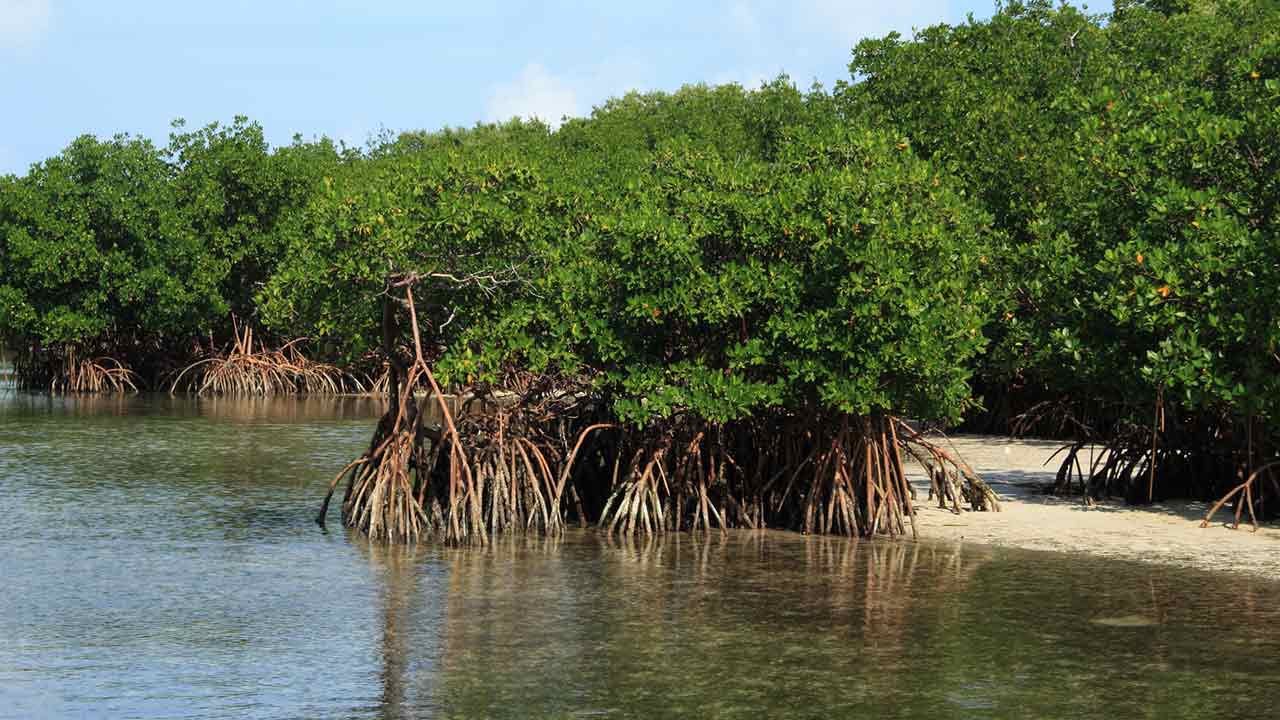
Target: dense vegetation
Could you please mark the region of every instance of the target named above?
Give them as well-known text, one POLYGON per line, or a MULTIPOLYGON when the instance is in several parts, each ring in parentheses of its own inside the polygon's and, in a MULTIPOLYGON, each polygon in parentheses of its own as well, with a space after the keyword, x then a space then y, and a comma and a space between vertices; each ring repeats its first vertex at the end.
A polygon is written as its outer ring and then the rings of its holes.
POLYGON ((1280 442, 1280 315, 1280 6, 1261 2, 1119 2, 1109 17, 1040 2, 1004 4, 993 18, 866 41, 854 48, 848 83, 800 92, 784 78, 751 91, 733 85, 621 96, 555 130, 527 121, 382 138, 361 151, 310 141, 271 150, 248 120, 175 133, 163 150, 140 138, 80 139, 24 176, 0 179, 0 333, 25 383, 72 390, 166 386, 180 378, 199 388, 316 389, 374 382, 394 399, 368 453, 351 467, 343 515, 370 532, 410 536, 439 529, 455 540, 517 524, 553 529, 570 513, 625 529, 777 525, 829 532, 903 532, 912 512, 901 453, 916 453, 931 466, 942 501, 990 508, 992 499, 970 471, 899 418, 1055 435, 1075 441, 1059 472, 1059 487, 1144 501, 1173 494, 1215 497, 1249 479, 1239 510, 1275 511, 1280 485, 1262 469, 1280 442), (409 389, 443 385, 474 401, 466 413, 435 400, 448 426, 435 431, 409 389), (262 381, 209 383, 244 366, 256 368, 262 381), (1091 467, 1077 451, 1099 441, 1113 450, 1091 467))
POLYGON ((986 329, 994 342, 980 369, 993 419, 1085 440, 1110 440, 1118 450, 1103 467, 1079 467, 1073 455, 1063 464, 1060 483, 1092 475, 1091 490, 1146 500, 1168 493, 1215 494, 1275 453, 1279 319, 1274 310, 1280 286, 1276 205, 1280 192, 1280 29, 1277 3, 1121 4, 1106 24, 1069 9, 1012 6, 987 23, 929 29, 909 43, 896 38, 865 42, 856 49, 852 70, 864 80, 846 93, 866 116, 908 135, 921 154, 941 161, 993 215, 999 231, 997 292, 1009 305, 986 329))

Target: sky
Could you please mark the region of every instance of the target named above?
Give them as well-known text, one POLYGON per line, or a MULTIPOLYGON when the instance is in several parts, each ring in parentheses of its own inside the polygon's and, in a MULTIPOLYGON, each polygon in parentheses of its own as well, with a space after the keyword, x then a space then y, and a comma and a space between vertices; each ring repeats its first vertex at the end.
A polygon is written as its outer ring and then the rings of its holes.
MULTIPOLYGON (((691 82, 736 82, 752 87, 785 71, 802 88, 816 80, 827 86, 848 77, 849 52, 858 39, 977 16, 990 16, 995 0, 930 1, 800 0, 647 0, 642 2, 362 0, 0 0, 0 173, 25 174, 29 165, 57 153, 79 134, 107 137, 123 131, 166 143, 172 119, 184 118, 189 128, 244 115, 262 123, 269 141, 281 145, 297 134, 309 139, 323 135, 359 146, 380 130, 434 129, 535 115, 555 126, 563 116, 582 116, 610 97, 632 90, 672 90, 691 82)), ((1110 2, 1090 2, 1091 11, 1107 11, 1110 2)))

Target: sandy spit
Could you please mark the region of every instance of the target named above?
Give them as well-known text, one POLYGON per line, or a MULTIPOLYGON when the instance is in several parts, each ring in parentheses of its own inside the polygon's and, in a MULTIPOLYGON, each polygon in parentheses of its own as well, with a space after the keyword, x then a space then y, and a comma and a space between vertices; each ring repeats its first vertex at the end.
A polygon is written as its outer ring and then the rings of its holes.
POLYGON ((1174 501, 1143 507, 1127 506, 1122 500, 1100 501, 1093 507, 1086 507, 1079 498, 1060 498, 1044 494, 1040 488, 1054 480, 1058 460, 1044 464, 1061 445, 1055 442, 1027 441, 996 437, 954 436, 949 441, 1001 498, 1001 513, 964 512, 958 516, 927 501, 929 481, 917 466, 909 465, 907 471, 918 491, 917 522, 921 540, 950 541, 1092 555, 1231 572, 1280 579, 1280 522, 1263 523, 1256 533, 1245 518, 1238 529, 1232 529, 1233 509, 1226 505, 1218 511, 1210 528, 1199 527, 1211 503, 1174 501))

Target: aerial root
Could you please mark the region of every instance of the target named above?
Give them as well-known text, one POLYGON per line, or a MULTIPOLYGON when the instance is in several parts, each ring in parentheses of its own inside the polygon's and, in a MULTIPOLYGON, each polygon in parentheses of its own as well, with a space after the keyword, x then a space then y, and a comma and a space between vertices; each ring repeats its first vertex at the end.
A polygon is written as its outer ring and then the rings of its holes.
POLYGON ((108 357, 76 359, 73 351, 69 351, 67 361, 65 376, 56 379, 52 391, 57 392, 86 393, 113 393, 138 392, 136 373, 113 358, 108 357))
POLYGON ((1236 503, 1234 516, 1233 529, 1238 529, 1242 518, 1243 511, 1247 508, 1249 513, 1250 520, 1254 533, 1258 530, 1259 525, 1254 511, 1255 499, 1254 485, 1257 480, 1265 475, 1276 494, 1280 497, 1280 484, 1277 480, 1273 468, 1280 466, 1280 461, 1273 461, 1262 466, 1248 475, 1246 480, 1231 490, 1214 504, 1200 524, 1200 528, 1206 528, 1210 525, 1213 515, 1232 498, 1238 495, 1242 496, 1236 503))
MULTIPOLYGON (((456 427, 460 441, 405 422, 397 427, 394 417, 380 424, 398 428, 369 451, 348 465, 334 478, 316 521, 323 525, 330 498, 345 477, 349 483, 343 505, 344 523, 374 538, 394 542, 414 542, 431 536, 451 544, 487 543, 492 535, 514 531, 528 531, 551 535, 564 531, 569 517, 570 471, 574 458, 590 434, 606 425, 593 425, 579 432, 575 446, 566 454, 553 442, 520 426, 520 412, 500 408, 490 413, 459 418, 456 427)), ((426 415, 426 410, 412 410, 404 414, 411 418, 426 415)), ((581 521, 581 502, 576 504, 581 521)))
POLYGON ((73 344, 41 352, 33 351, 18 354, 14 362, 14 383, 18 388, 46 390, 53 393, 115 393, 138 392, 139 377, 137 373, 115 358, 107 356, 92 357, 82 356, 81 349, 73 344))
POLYGON ((918 459, 930 474, 937 496, 959 513, 961 497, 971 510, 999 510, 996 494, 960 459, 895 417, 777 413, 723 424, 676 416, 640 428, 593 421, 599 406, 580 385, 557 386, 555 378, 512 377, 506 393, 468 391, 465 402, 448 403, 423 353, 411 286, 404 286, 405 300, 384 299, 384 351, 389 359, 388 392, 391 401, 365 453, 342 469, 331 483, 316 520, 322 524, 334 491, 347 478, 341 510, 344 524, 378 540, 411 543, 430 536, 451 544, 488 543, 494 534, 525 530, 554 536, 565 529, 573 511, 584 526, 591 511, 602 506, 595 522, 610 533, 654 535, 677 531, 785 528, 811 533, 870 537, 916 535, 915 494, 904 467, 904 451, 918 459), (389 340, 397 336, 392 301, 408 309, 415 355, 406 369, 389 340), (439 428, 425 425, 428 413, 439 415, 439 428), (413 390, 424 383, 430 390, 421 400, 413 390), (607 487, 590 483, 609 478, 607 487))
POLYGON ((376 540, 411 543, 430 537, 452 544, 488 543, 493 534, 519 530, 555 535, 564 530, 569 515, 567 498, 572 496, 580 521, 585 522, 581 500, 570 482, 574 460, 597 431, 613 426, 596 422, 579 430, 580 418, 562 413, 564 401, 550 401, 533 393, 496 403, 481 402, 479 411, 472 411, 466 403, 457 414, 446 399, 423 354, 411 288, 404 289, 415 341, 413 362, 405 371, 394 364, 388 387, 393 391, 391 407, 379 423, 368 450, 336 475, 323 502, 316 521, 323 526, 330 499, 344 477, 348 482, 341 509, 344 523, 376 540), (427 426, 426 418, 433 413, 441 419, 439 428, 427 426), (426 384, 430 394, 419 400, 413 390, 426 384))
POLYGON ((914 492, 905 472, 903 451, 915 456, 928 471, 941 498, 947 498, 959 513, 961 497, 971 510, 1000 510, 996 495, 963 460, 929 440, 896 418, 843 416, 831 421, 705 425, 674 425, 652 432, 629 444, 624 435, 614 453, 613 476, 600 524, 611 533, 657 533, 680 530, 762 529, 770 527, 794 529, 802 532, 853 536, 904 535, 908 529, 916 536, 914 492), (737 459, 748 457, 753 461, 744 465, 737 459))
POLYGON ((1000 512, 999 497, 959 454, 949 451, 899 419, 894 419, 891 424, 903 432, 898 445, 909 453, 926 471, 930 479, 930 498, 938 501, 938 507, 948 509, 957 514, 962 513, 961 502, 965 503, 970 511, 1000 512))
POLYGON ((1232 500, 1236 501, 1234 525, 1238 526, 1246 512, 1253 518, 1267 515, 1266 501, 1280 497, 1280 488, 1273 465, 1267 465, 1265 459, 1271 456, 1267 442, 1256 442, 1257 418, 1239 419, 1178 412, 1159 395, 1156 399, 1152 423, 1117 422, 1102 439, 1089 434, 1059 449, 1048 461, 1061 457, 1052 491, 1060 495, 1082 495, 1087 503, 1095 498, 1122 497, 1131 504, 1152 503, 1164 497, 1217 499, 1207 518, 1232 500))
POLYGON ((234 344, 225 353, 191 363, 178 372, 170 384, 170 394, 182 388, 197 395, 279 395, 303 393, 315 395, 335 395, 350 391, 362 391, 362 385, 355 379, 335 366, 310 360, 297 347, 305 338, 294 339, 277 349, 269 349, 261 342, 255 347, 252 327, 246 326, 242 329, 237 325, 234 331, 234 344))

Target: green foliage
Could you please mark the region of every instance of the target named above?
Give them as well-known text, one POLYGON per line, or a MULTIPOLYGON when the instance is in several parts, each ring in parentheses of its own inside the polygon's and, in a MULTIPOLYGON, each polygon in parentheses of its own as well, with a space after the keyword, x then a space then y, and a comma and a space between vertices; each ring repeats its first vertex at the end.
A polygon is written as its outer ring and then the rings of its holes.
MULTIPOLYGON (((558 210, 551 202, 537 170, 526 162, 506 158, 504 152, 487 152, 482 143, 478 152, 396 152, 348 166, 322 180, 322 186, 300 217, 299 228, 285 249, 285 259, 257 299, 266 323, 289 334, 308 334, 331 342, 350 360, 375 348, 379 341, 381 309, 375 298, 387 290, 389 281, 413 274, 420 276, 421 321, 433 331, 453 318, 460 329, 505 293, 502 287, 534 271, 524 250, 554 227, 558 210)), ((442 345, 446 340, 433 332, 429 337, 442 345)))
POLYGON ((672 143, 650 155, 645 170, 598 192, 594 205, 566 235, 568 243, 554 246, 533 292, 477 334, 490 369, 515 360, 539 370, 599 371, 599 386, 623 418, 637 422, 683 414, 723 423, 773 408, 831 409, 849 413, 904 412, 932 418, 956 417, 968 403, 968 361, 982 346, 981 326, 988 313, 983 288, 974 285, 983 258, 985 217, 956 194, 937 170, 883 133, 836 129, 786 142, 775 162, 726 157, 690 141, 672 143))
POLYGON ((801 127, 830 126, 836 122, 836 109, 829 96, 816 87, 808 94, 799 92, 784 75, 756 89, 746 89, 736 84, 709 86, 704 84, 688 85, 673 93, 657 92, 632 92, 620 98, 613 98, 594 110, 589 118, 569 120, 556 134, 556 141, 574 154, 642 157, 667 144, 676 143, 711 149, 726 159, 752 158, 772 159, 776 146, 793 130, 801 127))
POLYGON ((6 180, 0 200, 0 333, 19 344, 82 344, 112 336, 124 342, 159 333, 189 331, 197 328, 204 317, 225 312, 225 304, 217 292, 217 260, 186 222, 162 153, 146 141, 122 136, 103 142, 87 136, 77 139, 61 154, 33 167, 26 177, 6 180))
POLYGON ((173 134, 169 147, 161 151, 147 141, 122 135, 105 142, 88 136, 77 139, 63 153, 36 166, 24 177, 3 179, 0 188, 0 338, 31 355, 29 365, 37 369, 67 348, 108 355, 132 368, 149 367, 153 379, 189 351, 194 336, 227 335, 234 315, 249 319, 258 313, 253 296, 274 273, 299 214, 324 175, 345 161, 328 141, 295 144, 271 152, 258 126, 238 117, 229 127, 212 125, 195 132, 173 134))
POLYGON ((1280 328, 1274 310, 1280 300, 1280 236, 1276 213, 1280 190, 1280 13, 1263 14, 1248 6, 1221 5, 1214 14, 1128 16, 1132 21, 1117 30, 1141 36, 1144 45, 1176 49, 1173 78, 1118 64, 1108 71, 1102 89, 1076 99, 1086 111, 1074 137, 1082 152, 1063 186, 1061 207, 1072 210, 1049 214, 1057 232, 1094 238, 1099 254, 1084 304, 1098 314, 1115 343, 1095 343, 1094 351, 1111 368, 1121 367, 1142 377, 1138 387, 1170 388, 1185 406, 1227 413, 1273 417, 1280 406, 1279 360, 1275 353, 1280 328))
POLYGON ((858 45, 851 70, 863 81, 840 90, 848 111, 896 127, 922 153, 942 163, 992 212, 1002 240, 991 267, 1005 306, 989 331, 996 343, 982 370, 991 385, 1031 381, 1050 395, 1106 404, 1115 412, 1149 417, 1152 400, 1163 387, 1187 407, 1238 416, 1273 413, 1277 400, 1274 316, 1277 256, 1274 208, 1278 198, 1276 41, 1280 20, 1273 3, 1224 2, 1179 8, 1169 4, 1121 4, 1109 22, 1045 3, 1011 4, 989 20, 929 28, 907 42, 895 36, 858 45))
POLYGON ((0 178, 0 335, 16 346, 74 344, 175 347, 193 336, 221 330, 232 313, 284 337, 310 336, 328 355, 356 362, 380 344, 379 299, 398 278, 418 276, 418 312, 443 380, 503 384, 520 370, 590 382, 622 418, 640 424, 680 415, 723 422, 773 412, 897 413, 951 420, 971 407, 975 374, 987 388, 1026 384, 1046 396, 1107 405, 1115 418, 1147 416, 1158 392, 1192 410, 1221 416, 1274 418, 1280 398, 1277 376, 1280 168, 1280 12, 1274 2, 1129 2, 1108 18, 1038 1, 1003 5, 994 17, 861 42, 853 51, 850 82, 831 92, 797 90, 784 76, 761 87, 691 85, 673 93, 630 93, 558 128, 520 121, 383 137, 359 153, 323 141, 270 149, 259 126, 243 118, 188 133, 179 126, 165 151, 133 138, 81 139, 22 178, 0 178))
POLYGON ((225 127, 215 123, 193 132, 181 132, 184 123, 177 121, 166 153, 173 170, 172 189, 190 228, 217 260, 216 274, 221 296, 235 315, 248 318, 255 313, 253 294, 274 274, 275 266, 284 253, 297 213, 311 198, 324 175, 333 173, 341 161, 338 150, 328 140, 312 143, 296 142, 273 153, 267 145, 261 126, 241 116, 225 127))
POLYGON ((437 132, 412 131, 395 134, 384 132, 371 147, 369 157, 376 159, 392 156, 407 156, 438 153, 480 151, 491 152, 498 147, 522 154, 529 154, 533 148, 550 145, 551 139, 551 129, 543 122, 536 120, 523 120, 519 118, 500 123, 480 124, 472 128, 446 128, 437 132))

